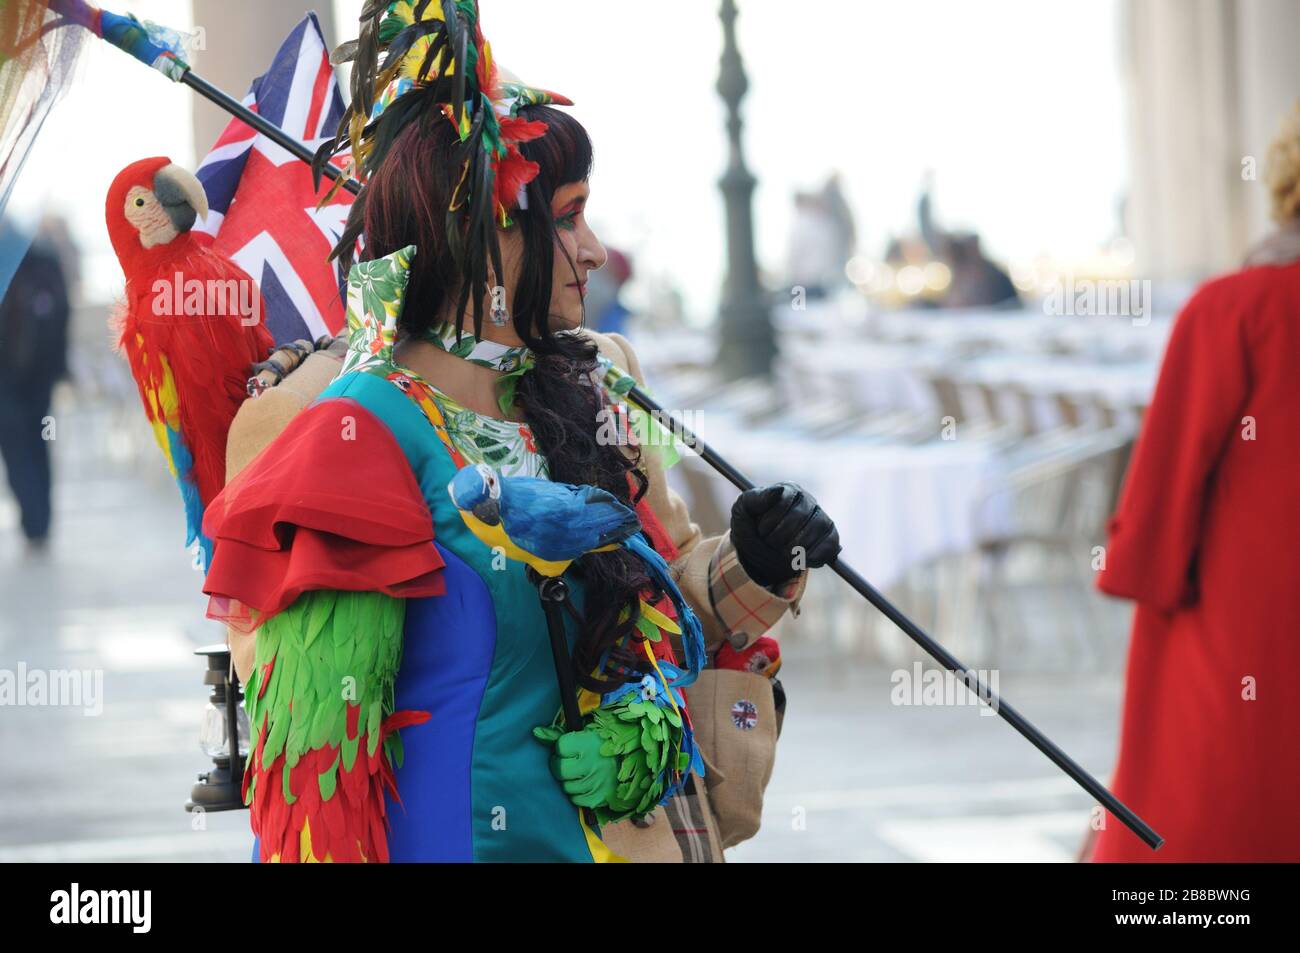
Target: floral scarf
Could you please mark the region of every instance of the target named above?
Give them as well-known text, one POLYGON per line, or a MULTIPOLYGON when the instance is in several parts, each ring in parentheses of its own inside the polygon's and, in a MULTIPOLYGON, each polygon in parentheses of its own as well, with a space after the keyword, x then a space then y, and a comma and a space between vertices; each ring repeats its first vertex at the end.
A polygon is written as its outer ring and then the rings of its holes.
POLYGON ((511 346, 485 339, 478 339, 468 329, 462 329, 459 340, 454 326, 451 322, 445 322, 428 330, 422 338, 427 342, 453 355, 479 365, 503 372, 495 384, 499 392, 498 402, 503 414, 509 414, 515 401, 515 390, 520 378, 531 369, 536 360, 531 349, 523 345, 511 346))

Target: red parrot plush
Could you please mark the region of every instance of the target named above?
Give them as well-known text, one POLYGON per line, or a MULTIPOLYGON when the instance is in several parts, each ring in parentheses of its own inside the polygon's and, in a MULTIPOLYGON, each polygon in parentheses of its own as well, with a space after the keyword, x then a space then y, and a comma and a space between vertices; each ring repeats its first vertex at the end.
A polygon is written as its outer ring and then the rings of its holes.
POLYGON ((728 643, 724 642, 716 654, 714 668, 737 670, 760 674, 769 679, 774 678, 781 666, 781 659, 779 643, 771 637, 765 636, 756 640, 744 650, 738 651, 732 648, 728 643))
POLYGON ((262 301, 256 284, 243 269, 211 248, 209 240, 191 231, 196 219, 209 211, 203 186, 191 173, 161 156, 133 162, 117 175, 106 196, 106 219, 109 236, 126 278, 125 300, 116 319, 120 349, 125 352, 155 437, 180 488, 187 518, 187 544, 200 543, 201 566, 206 573, 212 545, 201 533, 203 510, 224 486, 226 441, 232 420, 246 395, 250 366, 268 357, 274 341, 262 322, 262 301))

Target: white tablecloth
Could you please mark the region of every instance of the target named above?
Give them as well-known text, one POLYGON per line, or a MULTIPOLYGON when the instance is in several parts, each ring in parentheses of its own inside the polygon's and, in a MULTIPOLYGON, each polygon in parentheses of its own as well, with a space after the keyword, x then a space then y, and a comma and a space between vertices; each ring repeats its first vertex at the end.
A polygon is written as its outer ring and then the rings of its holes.
MULTIPOLYGON (((996 485, 999 465, 990 446, 972 440, 940 441, 918 446, 881 445, 851 440, 814 441, 797 435, 746 428, 734 420, 706 413, 697 419, 699 435, 714 449, 758 485, 787 480, 807 488, 838 526, 845 560, 878 587, 888 587, 913 567, 942 554, 969 549, 981 531, 994 528, 1000 517, 984 505, 986 494, 996 485)), ((721 513, 728 514, 738 491, 695 456, 678 464, 708 470, 713 502, 721 513)), ((672 485, 686 496, 685 481, 670 471, 672 485)))

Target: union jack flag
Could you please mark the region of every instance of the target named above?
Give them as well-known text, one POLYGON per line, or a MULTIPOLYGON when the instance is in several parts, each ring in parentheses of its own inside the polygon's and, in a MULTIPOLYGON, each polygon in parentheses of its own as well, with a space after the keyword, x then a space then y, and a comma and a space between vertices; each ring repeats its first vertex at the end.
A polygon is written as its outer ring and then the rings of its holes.
MULTIPOLYGON (((211 212, 196 229, 212 235, 215 249, 233 259, 258 282, 263 297, 265 321, 276 343, 340 333, 345 320, 342 274, 328 257, 343 229, 353 195, 341 188, 328 203, 317 209, 317 200, 327 192, 332 182, 323 177, 319 191, 313 188, 310 166, 237 119, 231 120, 195 173, 206 190, 211 212)), ((283 42, 266 73, 254 80, 243 103, 314 149, 336 130, 344 105, 316 14, 309 12, 283 42)), ((334 160, 340 167, 347 161, 344 154, 334 160)))

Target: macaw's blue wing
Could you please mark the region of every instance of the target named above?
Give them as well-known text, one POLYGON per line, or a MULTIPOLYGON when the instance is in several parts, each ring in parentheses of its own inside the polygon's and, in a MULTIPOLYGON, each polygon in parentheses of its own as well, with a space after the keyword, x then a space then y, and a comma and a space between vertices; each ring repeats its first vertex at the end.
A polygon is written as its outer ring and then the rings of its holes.
POLYGON ((193 457, 181 434, 170 426, 165 426, 169 453, 176 474, 176 480, 181 493, 187 524, 187 547, 199 542, 200 567, 205 574, 211 562, 213 547, 212 541, 201 532, 204 509, 193 473, 193 457))
POLYGON ((504 530, 515 545, 544 560, 559 561, 577 558, 595 549, 618 543, 642 528, 635 512, 608 492, 594 486, 565 484, 532 477, 508 477, 502 479, 500 512, 504 530))
POLYGON ((640 534, 635 534, 624 540, 624 546, 643 560, 649 573, 668 596, 675 609, 682 632, 682 641, 685 654, 686 668, 679 678, 670 680, 672 687, 685 687, 693 683, 706 662, 702 625, 673 579, 667 563, 659 553, 654 550, 640 534))

